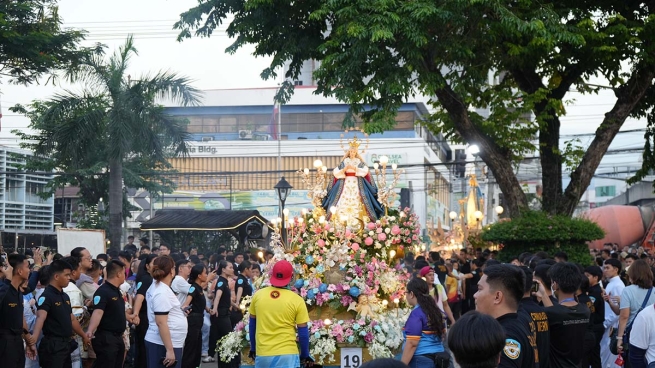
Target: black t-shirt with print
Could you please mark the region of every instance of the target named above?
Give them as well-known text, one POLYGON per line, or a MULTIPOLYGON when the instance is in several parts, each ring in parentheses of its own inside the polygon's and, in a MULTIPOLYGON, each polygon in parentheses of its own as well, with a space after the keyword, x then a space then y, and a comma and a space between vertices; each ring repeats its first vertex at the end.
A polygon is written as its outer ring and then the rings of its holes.
POLYGON ((37 301, 37 310, 43 310, 48 313, 43 325, 43 332, 44 336, 65 338, 70 338, 73 333, 71 317, 72 311, 69 295, 49 284, 37 301))
MULTIPOLYGON (((252 287, 248 278, 242 275, 239 275, 235 286, 235 293, 238 293, 239 288, 243 289, 241 295, 241 299, 242 299, 247 296, 251 296, 253 291, 252 287)), ((240 299, 237 303, 241 303, 240 299)))
POLYGON ((503 328, 506 336, 505 346, 501 353, 501 359, 498 368, 527 368, 540 367, 535 361, 534 353, 536 346, 536 341, 534 348, 529 338, 531 336, 530 327, 526 317, 520 317, 518 313, 509 313, 497 318, 497 320, 503 328))
POLYGON ((586 305, 579 303, 574 306, 564 306, 559 304, 545 308, 549 323, 550 331, 551 343, 550 366, 556 368, 577 368, 584 352, 583 346, 587 329, 589 324, 590 312, 586 305))
POLYGON ((229 314, 229 309, 231 306, 231 291, 229 287, 228 280, 221 276, 219 276, 214 289, 215 293, 219 290, 223 291, 222 292, 221 296, 218 303, 218 308, 219 316, 224 316, 229 314))
POLYGON ((190 304, 191 308, 190 314, 203 314, 206 306, 206 299, 203 292, 201 286, 196 283, 192 283, 189 288, 188 295, 192 297, 192 299, 190 304))
POLYGON ((591 302, 592 303, 587 305, 591 313, 590 318, 590 322, 594 331, 604 331, 605 309, 605 303, 602 297, 602 290, 599 283, 589 288, 588 293, 588 297, 591 302))
POLYGON ((549 367, 550 343, 550 335, 548 319, 544 308, 534 301, 530 296, 522 299, 519 304, 519 314, 523 314, 531 319, 535 327, 535 331, 537 350, 537 359, 541 368, 549 367))

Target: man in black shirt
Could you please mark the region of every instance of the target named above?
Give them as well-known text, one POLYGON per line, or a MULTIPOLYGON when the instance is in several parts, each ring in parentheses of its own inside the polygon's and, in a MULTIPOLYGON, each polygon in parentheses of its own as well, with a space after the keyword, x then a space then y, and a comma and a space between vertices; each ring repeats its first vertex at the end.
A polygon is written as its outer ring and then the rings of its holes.
POLYGON ((37 318, 34 329, 34 338, 38 340, 42 330, 44 335, 38 349, 39 359, 42 368, 71 368, 71 352, 77 348, 77 343, 70 338, 74 332, 83 338, 84 346, 90 345, 90 340, 84 332, 72 312, 69 296, 62 291, 70 283, 71 266, 63 260, 55 260, 49 266, 50 282, 37 302, 37 318))
POLYGON ((535 332, 538 355, 537 357, 541 367, 549 367, 550 341, 550 334, 547 316, 543 307, 538 304, 531 296, 533 281, 533 277, 532 270, 525 266, 521 266, 525 276, 524 293, 523 297, 520 302, 518 314, 529 318, 532 322, 536 330, 535 332))
POLYGON ((125 245, 123 250, 129 252, 133 255, 131 256, 135 256, 137 252, 137 247, 134 243, 134 236, 128 236, 128 243, 125 245))
POLYGON ((467 311, 476 309, 475 303, 474 296, 478 289, 478 284, 482 275, 481 268, 484 264, 481 259, 476 259, 469 263, 470 272, 466 272, 460 268, 460 273, 459 277, 461 281, 462 280, 465 287, 464 298, 462 302, 462 313, 465 313, 467 311))
POLYGON ((563 262, 551 266, 548 272, 554 294, 559 303, 554 305, 546 293, 544 285, 539 281, 539 289, 536 294, 543 301, 548 318, 551 338, 550 366, 556 368, 577 368, 580 363, 584 350, 584 341, 589 322, 590 312, 586 305, 579 304, 575 298, 575 294, 580 286, 582 275, 577 266, 568 262, 563 262))
POLYGON ((106 265, 107 281, 101 285, 95 293, 93 298, 94 310, 88 327, 87 336, 92 339, 93 349, 97 355, 93 368, 122 368, 125 348, 122 336, 126 327, 126 320, 125 303, 121 292, 119 288, 125 280, 125 264, 116 260, 111 260, 106 265))
POLYGON ((600 283, 603 273, 601 268, 597 266, 590 266, 586 268, 584 273, 589 282, 588 296, 592 304, 589 307, 591 314, 590 318, 591 328, 595 337, 595 343, 588 356, 588 361, 591 367, 592 368, 601 368, 600 347, 600 342, 604 333, 605 307, 604 300, 602 296, 603 292, 600 283))
POLYGON ((478 289, 474 296, 477 310, 482 313, 492 316, 500 323, 504 330, 506 338, 505 343, 498 367, 505 368, 528 368, 539 367, 536 337, 533 333, 534 329, 527 320, 518 314, 519 302, 522 298, 523 294, 525 276, 522 270, 516 266, 508 264, 486 266, 485 273, 478 283, 478 289))
POLYGON ((23 343, 23 338, 28 348, 27 354, 30 359, 35 359, 36 354, 35 341, 27 330, 27 325, 23 313, 23 294, 20 286, 27 282, 30 273, 28 260, 24 255, 14 254, 10 254, 8 261, 9 265, 4 271, 8 273, 11 272, 11 278, 7 277, 0 285, 0 339, 4 340, 4 349, 0 349, 0 360, 3 366, 14 367, 24 367, 26 354, 23 343))

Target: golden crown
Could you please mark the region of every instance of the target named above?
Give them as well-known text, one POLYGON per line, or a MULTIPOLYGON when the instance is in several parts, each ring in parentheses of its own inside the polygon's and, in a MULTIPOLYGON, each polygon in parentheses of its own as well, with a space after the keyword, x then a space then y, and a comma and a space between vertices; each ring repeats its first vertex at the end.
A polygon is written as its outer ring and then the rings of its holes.
POLYGON ((361 143, 361 140, 360 140, 355 136, 352 141, 349 142, 349 146, 353 149, 358 149, 361 143))

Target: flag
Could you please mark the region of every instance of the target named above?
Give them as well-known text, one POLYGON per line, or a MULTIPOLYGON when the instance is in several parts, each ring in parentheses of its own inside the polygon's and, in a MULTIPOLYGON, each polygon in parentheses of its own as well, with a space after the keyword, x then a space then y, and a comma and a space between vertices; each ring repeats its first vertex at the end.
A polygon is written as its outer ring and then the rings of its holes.
POLYGON ((274 107, 272 115, 269 124, 269 133, 271 136, 273 140, 278 140, 278 124, 277 120, 279 109, 277 103, 274 107))

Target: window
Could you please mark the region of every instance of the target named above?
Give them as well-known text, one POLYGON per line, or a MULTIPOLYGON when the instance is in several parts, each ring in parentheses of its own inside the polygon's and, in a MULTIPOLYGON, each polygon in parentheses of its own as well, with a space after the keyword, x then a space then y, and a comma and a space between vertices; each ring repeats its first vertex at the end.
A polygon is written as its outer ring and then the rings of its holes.
POLYGON ((601 186, 595 188, 596 193, 596 197, 614 197, 615 195, 616 187, 614 186, 601 186))

